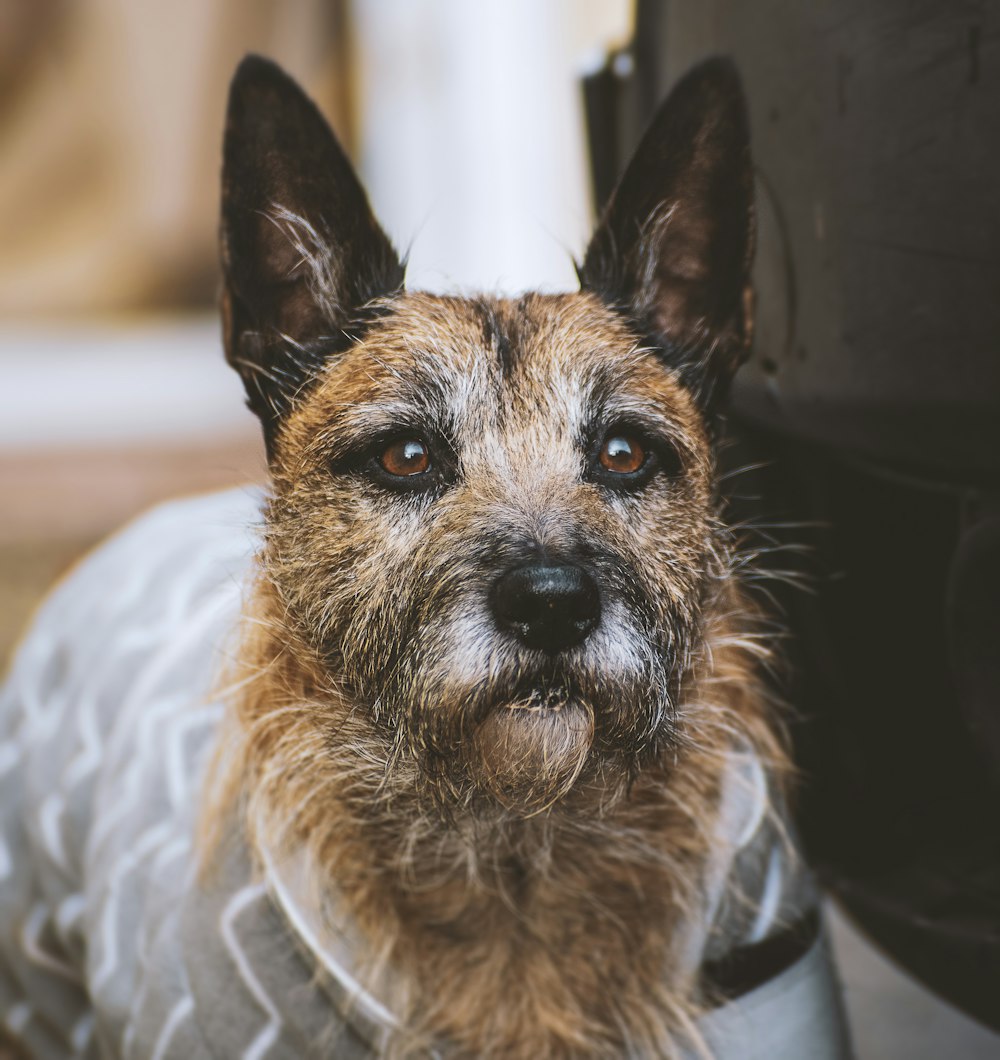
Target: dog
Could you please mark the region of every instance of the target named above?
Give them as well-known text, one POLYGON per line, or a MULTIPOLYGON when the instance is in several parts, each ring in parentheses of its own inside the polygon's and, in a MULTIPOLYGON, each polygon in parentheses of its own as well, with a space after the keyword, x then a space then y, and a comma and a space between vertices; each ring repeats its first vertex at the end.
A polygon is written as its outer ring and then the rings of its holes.
POLYGON ((784 806, 789 764, 780 713, 766 680, 771 628, 745 586, 746 553, 723 517, 716 462, 726 391, 751 342, 754 186, 746 106, 731 63, 710 59, 687 75, 666 99, 607 206, 579 268, 579 292, 509 298, 407 292, 403 264, 379 226, 348 160, 313 103, 269 60, 247 57, 233 79, 224 140, 222 226, 224 348, 262 425, 271 479, 267 492, 184 501, 152 513, 100 549, 47 603, 19 655, 6 690, 0 768, 2 791, 0 998, 7 1036, 36 1055, 213 1056, 669 1057, 844 1056, 836 997, 816 924, 815 895, 796 852, 784 806), (798 976, 784 994, 771 988, 791 970, 798 976))

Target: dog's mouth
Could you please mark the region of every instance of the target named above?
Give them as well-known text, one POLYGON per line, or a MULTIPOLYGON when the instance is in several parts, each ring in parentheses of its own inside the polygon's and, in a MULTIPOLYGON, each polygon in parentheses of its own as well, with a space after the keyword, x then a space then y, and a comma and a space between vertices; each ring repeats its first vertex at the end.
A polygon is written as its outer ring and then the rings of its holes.
POLYGON ((524 678, 515 684, 509 699, 501 703, 499 710, 529 714, 559 713, 564 710, 579 693, 575 690, 570 682, 561 677, 549 676, 524 678))
POLYGON ((410 722, 408 736, 423 768, 423 776, 446 803, 491 810, 497 806, 520 816, 542 812, 573 796, 565 805, 588 806, 634 775, 639 757, 656 743, 654 723, 661 715, 652 682, 637 679, 634 675, 558 659, 520 660, 520 666, 483 666, 485 672, 449 682, 447 674, 434 674, 403 717, 410 722))

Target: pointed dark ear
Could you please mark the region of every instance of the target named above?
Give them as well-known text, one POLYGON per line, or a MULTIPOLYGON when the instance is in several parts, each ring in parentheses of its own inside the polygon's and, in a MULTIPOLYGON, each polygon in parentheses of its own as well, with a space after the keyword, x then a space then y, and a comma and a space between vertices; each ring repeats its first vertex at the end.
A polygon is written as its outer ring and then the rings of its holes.
POLYGON ((260 57, 249 56, 239 65, 230 89, 223 153, 221 248, 224 275, 223 322, 226 357, 242 376, 250 407, 261 419, 270 456, 276 427, 296 396, 313 377, 325 359, 353 342, 344 332, 362 324, 364 308, 375 299, 392 294, 403 286, 403 266, 372 214, 364 191, 333 133, 312 102, 278 66, 260 57))
POLYGON ((753 178, 747 113, 739 76, 730 60, 715 58, 698 65, 681 80, 661 106, 611 198, 579 269, 582 285, 629 315, 637 328, 682 370, 689 385, 708 405, 724 393, 735 370, 747 355, 751 326, 750 268, 753 254, 753 178))

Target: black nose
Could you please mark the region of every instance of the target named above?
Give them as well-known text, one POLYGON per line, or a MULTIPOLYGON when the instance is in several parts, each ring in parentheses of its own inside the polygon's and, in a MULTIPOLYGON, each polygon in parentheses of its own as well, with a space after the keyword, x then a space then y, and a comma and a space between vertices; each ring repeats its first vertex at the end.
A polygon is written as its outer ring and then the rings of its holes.
POLYGON ((593 578, 578 566, 566 564, 548 564, 532 563, 509 571, 499 578, 493 589, 491 602, 495 617, 501 626, 512 631, 527 646, 553 654, 581 643, 597 625, 601 610, 600 595, 593 578))

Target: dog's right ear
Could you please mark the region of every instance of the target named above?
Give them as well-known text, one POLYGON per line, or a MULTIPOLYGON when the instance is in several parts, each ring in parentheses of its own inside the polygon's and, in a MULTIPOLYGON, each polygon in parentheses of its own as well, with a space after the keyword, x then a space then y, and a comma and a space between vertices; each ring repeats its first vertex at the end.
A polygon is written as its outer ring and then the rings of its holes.
POLYGON ((353 342, 368 304, 402 289, 404 267, 372 214, 366 195, 341 147, 316 107, 276 64, 252 55, 239 65, 230 89, 223 153, 221 252, 224 275, 223 324, 226 358, 241 375, 250 407, 261 420, 270 457, 277 427, 297 395, 307 386, 325 360, 353 342))

